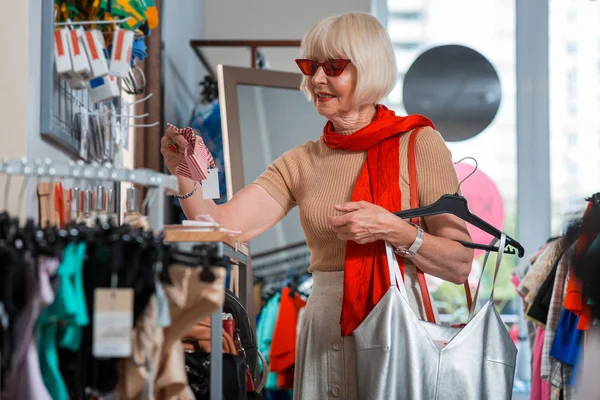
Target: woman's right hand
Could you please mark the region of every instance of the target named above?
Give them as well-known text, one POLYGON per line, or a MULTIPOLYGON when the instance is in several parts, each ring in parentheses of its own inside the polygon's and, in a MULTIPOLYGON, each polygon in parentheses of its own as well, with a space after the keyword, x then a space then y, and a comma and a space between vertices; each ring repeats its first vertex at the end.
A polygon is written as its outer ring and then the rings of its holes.
POLYGON ((161 146, 160 151, 164 158, 165 164, 172 175, 175 175, 179 164, 184 161, 184 153, 188 144, 187 140, 172 126, 168 126, 167 130, 161 139, 161 146))

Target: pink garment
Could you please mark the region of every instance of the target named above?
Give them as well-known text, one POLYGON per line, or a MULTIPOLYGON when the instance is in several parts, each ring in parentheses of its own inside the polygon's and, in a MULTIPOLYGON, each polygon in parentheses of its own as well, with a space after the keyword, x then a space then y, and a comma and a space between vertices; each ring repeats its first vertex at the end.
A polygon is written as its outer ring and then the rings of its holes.
POLYGON ((514 288, 518 288, 520 283, 520 278, 515 274, 513 274, 510 279, 513 284, 516 287, 514 288))
POLYGON ((2 400, 52 400, 42 379, 39 361, 35 332, 36 323, 42 308, 53 302, 54 296, 50 282, 50 276, 54 275, 59 265, 58 258, 40 257, 37 268, 38 276, 35 276, 34 260, 30 260, 26 274, 26 291, 28 302, 15 322, 15 341, 11 368, 8 374, 2 393, 2 400))
POLYGON ((173 128, 185 138, 188 143, 187 147, 184 150, 184 162, 180 163, 177 168, 177 175, 182 176, 197 182, 204 181, 207 177, 207 171, 209 167, 215 167, 215 164, 212 155, 204 143, 201 137, 194 134, 193 130, 189 127, 181 129, 169 124, 169 127, 173 128))
POLYGON ((541 379, 541 369, 542 351, 544 342, 545 332, 544 328, 538 326, 536 333, 536 337, 534 345, 533 360, 533 365, 530 400, 551 400, 551 385, 547 382, 541 379))

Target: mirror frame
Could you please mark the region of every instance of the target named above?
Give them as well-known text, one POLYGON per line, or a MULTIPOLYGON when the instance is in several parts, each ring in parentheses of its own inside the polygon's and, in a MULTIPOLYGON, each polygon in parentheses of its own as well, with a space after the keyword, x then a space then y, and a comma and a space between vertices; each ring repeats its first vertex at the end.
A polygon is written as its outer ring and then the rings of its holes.
POLYGON ((267 70, 262 70, 251 68, 227 66, 220 63, 217 67, 217 74, 221 120, 225 175, 226 179, 227 199, 230 200, 232 196, 245 186, 243 170, 243 163, 241 130, 239 118, 239 110, 237 84, 244 84, 258 86, 299 90, 302 77, 301 73, 267 70))

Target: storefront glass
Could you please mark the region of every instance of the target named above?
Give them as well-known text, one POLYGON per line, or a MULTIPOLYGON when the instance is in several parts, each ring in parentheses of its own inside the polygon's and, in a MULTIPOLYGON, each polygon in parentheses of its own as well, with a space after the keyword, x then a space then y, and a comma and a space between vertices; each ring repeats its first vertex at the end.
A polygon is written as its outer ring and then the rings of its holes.
MULTIPOLYGON (((420 1, 388 0, 388 29, 394 45, 399 68, 398 84, 387 100, 387 105, 403 116, 406 112, 402 96, 404 76, 415 59, 426 50, 439 45, 456 44, 469 47, 486 57, 491 63, 499 76, 502 97, 497 115, 489 126, 479 134, 469 139, 457 142, 447 142, 455 162, 467 156, 477 159, 479 170, 492 181, 499 193, 501 207, 496 207, 496 213, 503 212, 497 225, 509 235, 514 237, 516 233, 517 165, 516 139, 515 52, 515 5, 513 0, 494 0, 483 2, 476 0, 458 0, 451 2, 443 0, 424 0, 420 1)), ((463 288, 449 283, 432 281, 434 296, 443 314, 442 318, 449 322, 463 321, 466 316, 466 307, 463 288)), ((506 322, 512 324, 517 320, 514 287, 509 279, 512 270, 519 260, 514 256, 505 256, 502 262, 502 267, 496 289, 498 305, 506 322)), ((471 196, 470 207, 473 212, 491 207, 495 199, 480 191, 477 198, 471 196)), ((474 264, 472 279, 479 279, 483 257, 479 255, 474 264)), ((484 295, 489 294, 492 268, 488 267, 484 279, 484 295)), ((492 255, 489 266, 496 258, 492 255)))
POLYGON ((559 234, 568 222, 580 214, 585 205, 585 198, 600 189, 600 119, 597 114, 600 107, 600 19, 600 3, 592 1, 572 1, 550 0, 550 44, 549 48, 550 66, 550 144, 552 211, 552 234, 559 234))

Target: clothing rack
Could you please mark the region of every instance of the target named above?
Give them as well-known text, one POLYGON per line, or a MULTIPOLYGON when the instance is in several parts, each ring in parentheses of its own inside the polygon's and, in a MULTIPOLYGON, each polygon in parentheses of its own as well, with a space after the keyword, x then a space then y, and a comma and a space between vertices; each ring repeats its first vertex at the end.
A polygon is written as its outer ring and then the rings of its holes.
MULTIPOLYGON (((248 247, 244 244, 239 243, 233 236, 221 231, 200 231, 184 227, 180 225, 169 225, 164 227, 165 242, 177 243, 182 249, 189 248, 202 243, 216 243, 218 256, 227 258, 231 264, 239 264, 240 278, 240 286, 239 299, 249 316, 253 316, 253 293, 252 270, 248 247)), ((222 352, 222 308, 211 314, 211 343, 210 400, 221 400, 223 391, 222 384, 223 365, 222 352)), ((255 319, 250 317, 251 327, 255 328, 255 319)))
MULTIPOLYGON (((174 194, 178 193, 178 183, 176 177, 145 169, 130 170, 122 168, 116 168, 109 164, 86 164, 82 161, 59 162, 48 159, 29 160, 25 158, 19 160, 0 159, 0 175, 18 175, 26 177, 25 186, 28 178, 58 180, 71 179, 76 183, 83 181, 96 182, 111 182, 116 183, 125 182, 148 187, 158 192, 155 201, 149 207, 150 226, 155 230, 164 230, 164 242, 177 242, 178 248, 185 250, 201 244, 213 244, 212 248, 217 258, 224 258, 227 264, 236 264, 240 266, 240 301, 251 316, 252 314, 252 283, 252 276, 249 252, 247 246, 238 242, 233 236, 221 231, 205 232, 194 231, 178 225, 163 226, 164 217, 163 213, 164 199, 161 193, 174 194)), ((222 308, 211 315, 211 359, 210 400, 222 400, 222 308)))
POLYGON ((306 272, 307 269, 310 263, 310 252, 305 247, 302 252, 295 251, 293 255, 287 255, 283 258, 279 259, 276 258, 271 261, 267 261, 255 266, 253 271, 255 280, 274 280, 284 278, 290 274, 294 275, 306 272))
MULTIPOLYGON (((178 182, 176 177, 160 173, 147 169, 139 169, 131 170, 123 168, 117 168, 109 164, 102 164, 96 163, 86 164, 82 161, 59 162, 48 159, 39 159, 29 160, 25 158, 18 160, 4 159, 0 160, 0 175, 18 175, 40 179, 47 178, 58 180, 65 179, 72 179, 77 182, 86 181, 111 182, 115 183, 126 182, 146 187, 158 191, 158 195, 153 196, 154 200, 149 205, 148 217, 150 226, 155 230, 161 230, 164 225, 164 211, 165 200, 161 193, 174 195, 178 193, 178 182)), ((117 199, 121 198, 117 190, 117 199)))

